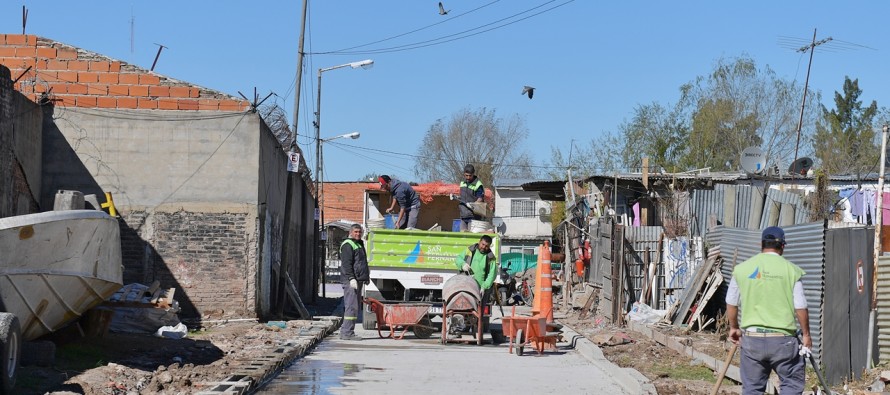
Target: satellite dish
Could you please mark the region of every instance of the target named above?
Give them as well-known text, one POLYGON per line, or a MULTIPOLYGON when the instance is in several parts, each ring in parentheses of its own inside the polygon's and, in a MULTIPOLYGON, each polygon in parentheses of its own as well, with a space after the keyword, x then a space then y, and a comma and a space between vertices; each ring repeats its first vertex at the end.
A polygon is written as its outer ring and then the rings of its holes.
POLYGON ((789 170, 788 169, 789 174, 802 175, 806 175, 809 169, 814 165, 814 161, 810 158, 806 157, 802 157, 791 163, 789 170))
POLYGON ((758 147, 752 146, 743 150, 740 157, 740 163, 742 168, 749 173, 761 173, 765 168, 765 159, 762 150, 758 147))

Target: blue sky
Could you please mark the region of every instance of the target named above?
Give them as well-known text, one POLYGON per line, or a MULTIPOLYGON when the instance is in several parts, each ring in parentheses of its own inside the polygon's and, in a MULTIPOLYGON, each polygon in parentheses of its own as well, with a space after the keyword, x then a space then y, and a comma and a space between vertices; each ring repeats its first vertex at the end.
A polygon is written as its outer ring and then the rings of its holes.
MULTIPOLYGON (((572 139, 583 144, 624 122, 638 104, 676 102, 680 85, 710 71, 718 57, 750 56, 761 66, 769 65, 779 76, 804 82, 808 56, 788 48, 789 41, 807 43, 818 28, 817 40, 831 36, 837 44, 834 52, 816 48, 809 86, 823 94, 823 103, 831 108, 834 91, 841 90, 845 75, 859 79, 863 99, 887 108, 890 91, 888 40, 890 2, 839 3, 792 1, 705 2, 624 1, 605 4, 587 0, 478 0, 445 0, 448 16, 439 16, 436 1, 418 0, 318 0, 310 2, 305 51, 318 53, 341 50, 426 28, 404 36, 351 50, 356 51, 395 47, 451 35, 493 23, 476 31, 497 28, 451 42, 395 52, 309 55, 305 62, 298 142, 314 162, 313 120, 317 69, 372 58, 376 65, 368 70, 346 68, 324 72, 322 98, 322 138, 359 130, 361 139, 337 142, 355 146, 325 145, 326 180, 353 181, 368 173, 389 173, 413 180, 413 155, 429 126, 461 109, 487 107, 506 118, 516 113, 525 118, 530 134, 522 147, 534 153, 540 163, 547 162, 551 145, 567 148, 572 139), (534 100, 520 95, 524 84, 536 87, 534 100)), ((231 94, 274 93, 280 105, 292 113, 301 1, 93 1, 85 2, 32 0, 0 4, 0 33, 21 33, 21 6, 29 8, 27 33, 53 39, 150 69, 159 43, 166 46, 155 69, 157 73, 231 94)))

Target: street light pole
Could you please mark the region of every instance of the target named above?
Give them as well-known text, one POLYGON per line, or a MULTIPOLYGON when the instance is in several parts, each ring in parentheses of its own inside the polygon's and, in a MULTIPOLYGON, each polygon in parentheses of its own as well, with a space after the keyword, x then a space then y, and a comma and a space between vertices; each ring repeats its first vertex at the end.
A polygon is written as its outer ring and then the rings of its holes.
MULTIPOLYGON (((324 222, 323 188, 322 175, 323 170, 322 161, 322 142, 339 138, 348 137, 354 139, 359 138, 359 133, 356 132, 333 137, 328 139, 322 140, 320 136, 320 119, 322 76, 324 72, 346 67, 367 69, 373 66, 374 61, 370 59, 343 64, 326 68, 319 68, 317 75, 317 99, 315 117, 316 163, 315 179, 316 201, 316 211, 320 220, 316 229, 321 229, 322 235, 325 235, 324 222)), ((320 251, 321 263, 320 262, 322 285, 322 297, 326 297, 326 292, 324 286, 326 281, 325 277, 326 263, 326 251, 322 246, 326 243, 327 237, 321 238, 321 236, 317 247, 320 251)))

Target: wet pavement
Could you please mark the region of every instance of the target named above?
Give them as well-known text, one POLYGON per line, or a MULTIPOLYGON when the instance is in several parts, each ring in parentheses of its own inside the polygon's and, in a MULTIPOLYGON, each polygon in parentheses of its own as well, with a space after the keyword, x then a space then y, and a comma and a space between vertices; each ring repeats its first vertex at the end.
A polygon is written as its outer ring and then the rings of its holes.
POLYGON ((455 344, 441 345, 437 334, 432 339, 417 339, 409 332, 403 340, 380 339, 375 331, 362 330, 360 325, 355 332, 365 339, 355 342, 339 340, 337 333, 330 335, 317 347, 289 367, 258 392, 264 394, 343 394, 398 393, 448 394, 463 393, 543 393, 556 391, 564 393, 605 393, 617 395, 628 393, 602 366, 587 359, 567 343, 558 343, 558 349, 545 351, 542 356, 529 351, 523 356, 508 354, 508 344, 493 345, 489 342, 482 346, 455 344))

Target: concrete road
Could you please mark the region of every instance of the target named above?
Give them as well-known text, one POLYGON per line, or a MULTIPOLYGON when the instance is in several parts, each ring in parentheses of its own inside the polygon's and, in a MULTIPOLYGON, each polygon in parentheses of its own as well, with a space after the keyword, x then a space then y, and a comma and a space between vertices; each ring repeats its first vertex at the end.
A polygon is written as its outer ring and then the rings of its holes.
POLYGON ((361 341, 343 341, 335 334, 325 339, 319 347, 287 369, 260 392, 267 394, 380 394, 386 393, 459 394, 528 394, 552 392, 570 394, 638 394, 643 392, 633 373, 609 363, 593 345, 568 331, 567 339, 575 338, 575 344, 560 343, 557 350, 547 350, 542 356, 526 347, 525 356, 508 355, 508 344, 484 345, 440 344, 436 332, 434 338, 423 340, 414 338, 410 332, 403 340, 380 339, 375 331, 360 330, 356 332, 365 338, 361 341))

